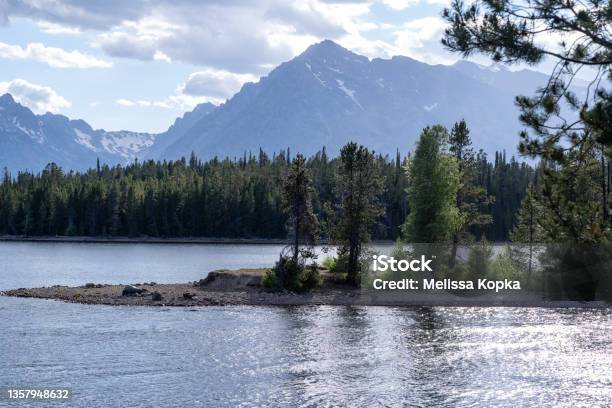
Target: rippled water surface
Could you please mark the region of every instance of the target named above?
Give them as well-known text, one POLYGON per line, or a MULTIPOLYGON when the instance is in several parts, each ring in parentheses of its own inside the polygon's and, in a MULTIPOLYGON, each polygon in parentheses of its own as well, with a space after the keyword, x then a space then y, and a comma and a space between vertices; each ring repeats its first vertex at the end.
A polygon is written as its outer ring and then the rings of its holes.
POLYGON ((0 290, 21 287, 43 286, 52 284, 79 285, 89 282, 114 283, 133 283, 147 281, 170 283, 192 281, 205 277, 209 271, 224 268, 229 269, 267 267, 272 265, 278 258, 283 245, 235 245, 221 244, 217 245, 159 244, 121 244, 61 243, 0 242, 0 290))
MULTIPOLYGON (((612 314, 611 310, 487 308, 458 308, 308 307, 275 308, 258 307, 164 308, 91 306, 43 300, 0 298, 0 386, 72 387, 74 397, 66 406, 84 407, 219 406, 474 406, 497 406, 604 407, 612 404, 612 314)), ((220 265, 208 268, 200 246, 173 248, 160 246, 161 255, 152 255, 157 250, 106 246, 89 244, 87 256, 74 255, 82 249, 55 246, 44 255, 22 243, 13 255, 0 243, 3 264, 0 268, 0 288, 58 283, 94 281, 180 281, 194 278, 204 269, 235 266, 246 249, 237 246, 234 253, 226 246, 206 253, 220 265), (67 276, 54 275, 61 270, 61 259, 66 260, 67 276), (149 271, 158 275, 168 279, 150 278, 149 271)), ((275 249, 255 246, 250 267, 276 254, 275 249)))

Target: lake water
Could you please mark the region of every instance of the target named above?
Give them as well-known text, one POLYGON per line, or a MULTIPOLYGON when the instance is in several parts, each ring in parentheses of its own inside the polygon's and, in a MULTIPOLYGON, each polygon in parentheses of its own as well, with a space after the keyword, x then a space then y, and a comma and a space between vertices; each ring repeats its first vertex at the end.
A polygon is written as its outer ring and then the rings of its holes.
MULTIPOLYGON (((580 407, 610 406, 612 402, 612 310, 489 308, 463 308, 303 307, 254 307, 164 308, 90 306, 43 300, 0 297, 0 387, 71 387, 74 397, 60 406, 88 407, 217 406, 478 406, 516 407, 521 406, 580 407)), ((267 266, 277 258, 280 245, 149 245, 0 243, 0 289, 57 284, 81 284, 88 282, 124 283, 145 281, 176 282, 199 279, 212 269, 267 266)), ((33 403, 36 408, 47 404, 33 403)))

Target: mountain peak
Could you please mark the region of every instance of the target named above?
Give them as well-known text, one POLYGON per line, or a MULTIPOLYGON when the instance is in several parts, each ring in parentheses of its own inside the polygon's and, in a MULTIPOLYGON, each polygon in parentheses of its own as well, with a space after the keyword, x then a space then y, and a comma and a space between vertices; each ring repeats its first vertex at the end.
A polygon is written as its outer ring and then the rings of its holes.
POLYGON ((332 40, 326 39, 323 40, 317 43, 315 43, 309 46, 308 49, 334 49, 348 51, 348 50, 332 40))
POLYGON ((362 58, 366 58, 354 53, 331 40, 326 39, 318 43, 316 43, 308 47, 301 55, 305 57, 323 57, 323 58, 342 55, 346 56, 350 56, 362 58))
POLYGON ((3 105, 11 105, 16 104, 15 100, 14 99, 10 93, 6 93, 1 96, 0 97, 0 104, 3 105))

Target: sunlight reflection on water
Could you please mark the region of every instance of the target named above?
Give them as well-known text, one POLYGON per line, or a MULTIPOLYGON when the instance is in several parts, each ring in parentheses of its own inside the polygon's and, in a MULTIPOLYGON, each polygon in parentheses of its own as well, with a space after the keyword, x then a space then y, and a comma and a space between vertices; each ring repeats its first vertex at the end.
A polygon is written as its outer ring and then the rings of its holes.
POLYGON ((276 308, 254 307, 220 307, 185 309, 161 309, 141 307, 88 306, 40 300, 0 298, 0 353, 3 357, 0 385, 47 385, 72 387, 75 396, 70 406, 88 407, 127 406, 283 406, 396 406, 406 404, 421 406, 607 406, 612 394, 612 368, 611 346, 612 314, 609 310, 485 308, 431 308, 331 307, 319 306, 276 308))
MULTIPOLYGON (((165 308, 88 306, 43 300, 0 298, 0 386, 70 386, 75 394, 70 407, 231 406, 440 406, 457 407, 480 406, 513 407, 525 406, 576 407, 610 406, 612 391, 612 310, 517 308, 437 308, 333 307, 317 306, 277 308, 255 307, 165 308)), ((268 266, 277 258, 281 245, 113 245, 0 243, 0 289, 58 284, 110 283, 151 281, 180 282, 199 279, 212 269, 268 266)))

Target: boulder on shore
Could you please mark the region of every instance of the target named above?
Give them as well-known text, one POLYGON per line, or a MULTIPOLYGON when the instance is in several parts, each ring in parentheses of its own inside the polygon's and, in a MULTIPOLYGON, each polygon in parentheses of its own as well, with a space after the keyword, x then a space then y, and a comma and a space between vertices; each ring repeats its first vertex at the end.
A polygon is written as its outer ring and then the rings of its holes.
POLYGON ((154 301, 159 301, 163 300, 163 296, 158 292, 156 291, 151 294, 151 300, 154 301))
POLYGON ((146 291, 146 289, 137 287, 132 285, 126 285, 123 290, 122 292, 122 296, 131 296, 135 295, 140 294, 146 291))
POLYGON ((201 279, 197 282, 194 282, 194 286, 211 290, 243 290, 249 287, 259 287, 261 283, 261 279, 263 274, 263 270, 256 270, 242 269, 237 271, 221 270, 211 271, 206 278, 201 279))

